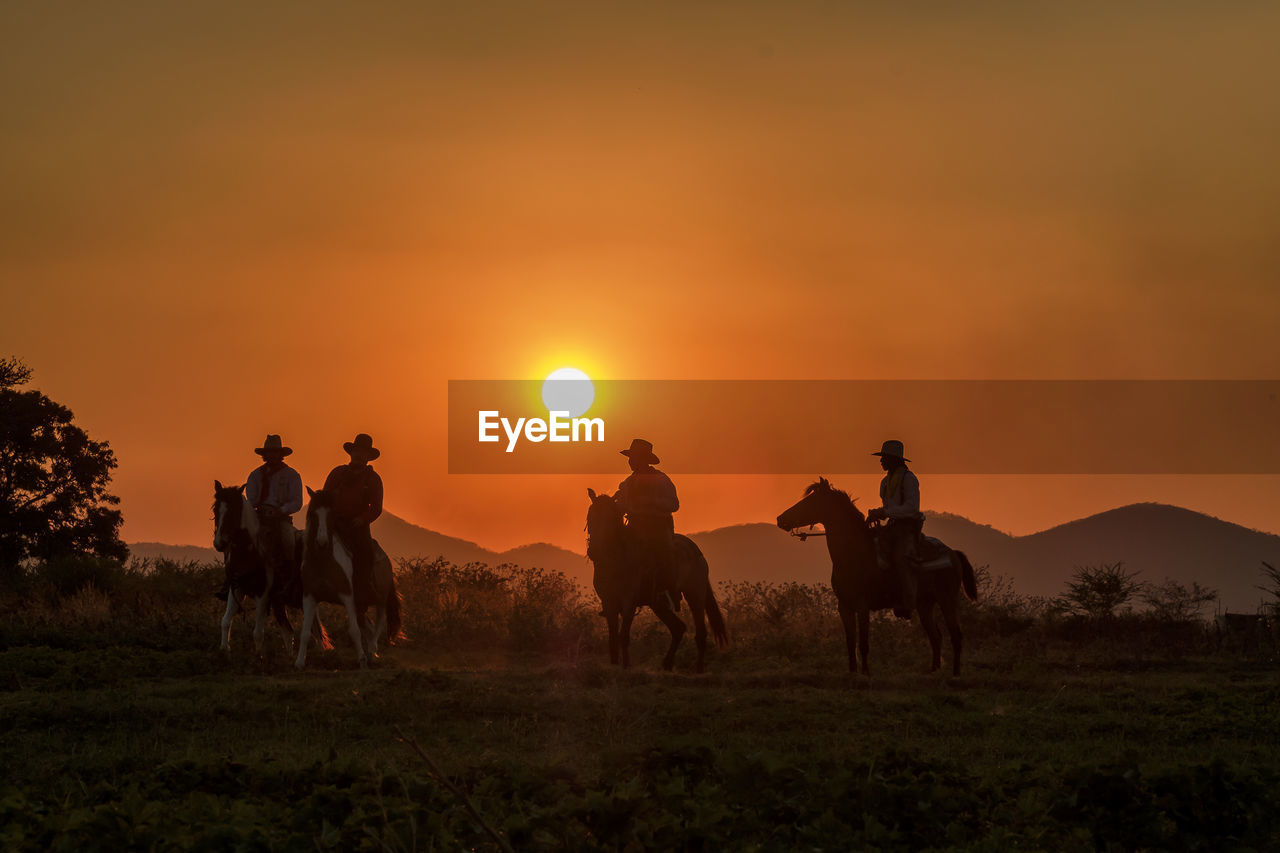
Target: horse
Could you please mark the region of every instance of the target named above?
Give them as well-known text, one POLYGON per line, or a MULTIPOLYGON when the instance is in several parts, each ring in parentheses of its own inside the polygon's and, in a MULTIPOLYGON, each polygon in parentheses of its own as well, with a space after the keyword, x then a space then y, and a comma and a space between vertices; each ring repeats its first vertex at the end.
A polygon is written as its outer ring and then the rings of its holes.
MULTIPOLYGON (((220 625, 220 650, 229 651, 230 627, 244 597, 253 597, 256 601, 253 637, 255 650, 259 655, 263 651, 266 611, 270 607, 288 652, 293 653, 294 632, 285 605, 301 607, 301 597, 296 585, 276 582, 288 574, 297 575, 299 565, 282 566, 274 559, 264 556, 264 551, 274 553, 260 542, 260 526, 257 514, 244 498, 244 486, 225 486, 215 479, 213 544, 215 549, 223 553, 228 588, 226 609, 220 625)), ((323 624, 316 626, 314 638, 325 648, 332 648, 323 624)))
MULTIPOLYGON (((593 489, 587 489, 591 503, 587 516, 587 554, 594 564, 593 585, 602 603, 609 630, 610 663, 630 667, 629 647, 631 626, 639 605, 647 604, 670 631, 670 644, 663 661, 663 670, 672 671, 677 649, 687 628, 661 594, 654 603, 647 601, 650 581, 642 577, 627 553, 633 547, 631 531, 624 525, 622 511, 610 495, 597 495, 593 489)), ((697 653, 696 672, 704 673, 708 620, 717 648, 728 646, 728 636, 724 620, 709 580, 709 566, 698 546, 686 536, 675 535, 677 558, 675 585, 671 592, 687 601, 694 618, 697 653)))
MULTIPOLYGON (((868 676, 869 615, 871 610, 882 610, 897 606, 898 592, 896 578, 881 565, 872 528, 846 492, 834 488, 824 477, 806 488, 801 500, 777 517, 777 525, 784 530, 791 531, 799 527, 820 523, 824 527, 832 563, 831 583, 845 631, 850 672, 858 672, 858 654, 861 659, 861 673, 868 676)), ((919 581, 917 611, 932 648, 932 673, 940 669, 942 636, 932 612, 935 604, 940 608, 950 634, 954 676, 960 673, 962 637, 957 614, 960 589, 970 600, 977 601, 976 580, 972 566, 964 553, 930 540, 945 551, 944 555, 923 564, 919 581)))
MULTIPOLYGON (((307 487, 310 502, 307 511, 301 574, 302 581, 304 633, 316 616, 318 602, 341 604, 347 611, 349 631, 361 669, 368 668, 367 644, 371 656, 376 657, 378 640, 383 630, 388 632, 388 645, 403 637, 401 621, 401 597, 395 587, 394 576, 389 558, 376 543, 373 567, 373 598, 366 601, 364 587, 357 589, 353 581, 353 553, 332 524, 332 496, 323 491, 314 491, 307 487), (376 609, 376 620, 367 637, 362 636, 369 627, 362 613, 372 603, 376 609)), ((299 646, 295 667, 299 670, 305 669, 307 648, 299 646)))

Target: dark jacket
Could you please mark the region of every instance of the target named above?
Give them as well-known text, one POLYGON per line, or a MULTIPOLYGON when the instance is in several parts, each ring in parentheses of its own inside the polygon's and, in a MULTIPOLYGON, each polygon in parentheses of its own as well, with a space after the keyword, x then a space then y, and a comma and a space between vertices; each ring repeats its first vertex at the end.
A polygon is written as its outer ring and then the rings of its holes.
POLYGON ((380 477, 371 467, 346 464, 334 468, 325 480, 323 490, 333 496, 333 510, 339 522, 361 522, 369 525, 380 516, 383 506, 383 485, 380 477))

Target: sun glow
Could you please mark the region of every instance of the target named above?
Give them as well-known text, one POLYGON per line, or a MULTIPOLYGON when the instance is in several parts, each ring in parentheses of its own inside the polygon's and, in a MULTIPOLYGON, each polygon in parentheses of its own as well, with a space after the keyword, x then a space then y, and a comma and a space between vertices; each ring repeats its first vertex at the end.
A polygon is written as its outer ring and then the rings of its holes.
POLYGON ((568 412, 570 417, 579 417, 589 410, 595 398, 595 389, 590 379, 584 371, 572 367, 561 367, 551 372, 542 383, 542 400, 548 411, 557 411, 568 412))

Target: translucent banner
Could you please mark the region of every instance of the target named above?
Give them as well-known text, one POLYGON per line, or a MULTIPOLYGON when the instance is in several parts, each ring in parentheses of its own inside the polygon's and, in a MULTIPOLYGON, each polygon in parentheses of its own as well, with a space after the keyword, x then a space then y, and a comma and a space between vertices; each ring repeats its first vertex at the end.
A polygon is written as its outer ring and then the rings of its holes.
POLYGON ((689 474, 830 474, 878 472, 877 451, 885 439, 900 439, 915 467, 936 474, 1280 474, 1280 381, 1229 380, 1179 381, 1152 380, 1080 381, 971 380, 855 381, 816 380, 566 381, 559 384, 537 381, 459 380, 449 382, 448 435, 450 474, 607 474, 626 470, 619 453, 636 437, 651 441, 664 471, 689 474))

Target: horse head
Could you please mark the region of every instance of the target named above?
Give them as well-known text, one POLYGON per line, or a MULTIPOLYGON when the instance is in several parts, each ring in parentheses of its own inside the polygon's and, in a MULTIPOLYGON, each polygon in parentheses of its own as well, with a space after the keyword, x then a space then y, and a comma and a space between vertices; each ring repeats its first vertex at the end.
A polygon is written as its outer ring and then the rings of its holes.
POLYGON ((307 492, 310 498, 306 518, 306 531, 308 539, 313 539, 319 547, 328 547, 330 539, 330 529, 329 519, 333 504, 332 496, 323 490, 315 491, 308 487, 307 492))
POLYGON ((215 480, 215 492, 213 506, 215 527, 213 541, 214 549, 222 553, 229 548, 234 536, 241 528, 242 515, 244 502, 243 485, 224 487, 219 480, 215 480))
POLYGON ((821 477, 806 488, 802 499, 777 517, 777 525, 784 530, 790 531, 800 527, 821 523, 826 527, 842 516, 855 518, 859 524, 865 526, 865 518, 856 506, 855 500, 850 498, 847 493, 832 486, 825 477, 821 477))
POLYGON ((610 494, 598 494, 588 487, 587 491, 591 504, 588 510, 586 521, 588 556, 591 556, 594 542, 597 553, 601 547, 610 545, 618 540, 624 529, 622 510, 610 494))

